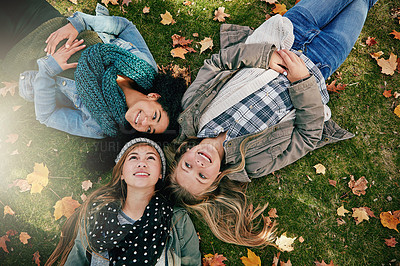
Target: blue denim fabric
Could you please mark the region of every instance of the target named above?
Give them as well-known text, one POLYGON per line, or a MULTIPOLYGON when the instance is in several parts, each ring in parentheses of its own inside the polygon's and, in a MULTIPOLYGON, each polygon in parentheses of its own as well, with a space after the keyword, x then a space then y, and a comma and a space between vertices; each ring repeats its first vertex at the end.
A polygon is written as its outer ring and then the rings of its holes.
POLYGON ((302 0, 288 11, 284 16, 289 18, 293 24, 295 39, 292 49, 300 50, 319 67, 325 79, 326 79, 342 64, 349 54, 359 35, 363 26, 369 10, 378 0, 322 0, 317 2, 314 0, 302 0))
MULTIPOLYGON (((67 78, 56 76, 63 71, 53 57, 49 55, 38 60, 39 71, 26 71, 20 75, 19 86, 19 95, 28 101, 34 102, 36 117, 42 124, 68 133, 74 135, 91 138, 102 138, 106 137, 98 123, 92 118, 88 110, 82 103, 80 98, 77 93, 75 81, 67 78)), ((140 58, 145 60, 153 66, 157 70, 157 65, 146 44, 139 32, 133 24, 125 18, 113 16, 108 16, 108 9, 98 3, 96 10, 96 16, 88 15, 83 13, 77 12, 68 19, 75 28, 80 32, 84 30, 93 30, 97 32, 102 39, 104 43, 111 43, 119 46, 133 53, 140 58)))

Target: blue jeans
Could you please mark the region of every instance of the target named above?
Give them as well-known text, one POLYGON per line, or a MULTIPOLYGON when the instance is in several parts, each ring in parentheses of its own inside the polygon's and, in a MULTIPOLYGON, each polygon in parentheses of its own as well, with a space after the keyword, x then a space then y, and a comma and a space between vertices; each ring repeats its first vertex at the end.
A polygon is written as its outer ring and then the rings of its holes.
POLYGON ((355 43, 362 29, 369 10, 378 0, 302 0, 292 8, 288 10, 284 16, 290 19, 293 24, 295 39, 292 49, 300 50, 317 65, 326 79, 344 62, 355 43))

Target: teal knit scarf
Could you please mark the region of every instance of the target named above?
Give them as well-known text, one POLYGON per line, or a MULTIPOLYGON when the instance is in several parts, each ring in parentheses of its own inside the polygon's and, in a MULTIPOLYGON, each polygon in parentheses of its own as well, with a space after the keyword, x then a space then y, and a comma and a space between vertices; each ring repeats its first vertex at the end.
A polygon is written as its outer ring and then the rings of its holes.
POLYGON ((113 137, 117 136, 120 127, 126 128, 129 124, 125 118, 127 107, 124 93, 118 85, 116 81, 118 75, 122 75, 133 79, 137 84, 145 89, 151 88, 156 72, 150 64, 131 53, 115 45, 109 44, 96 44, 84 51, 79 59, 77 68, 75 72, 75 79, 78 93, 84 105, 103 130, 104 134, 113 137))

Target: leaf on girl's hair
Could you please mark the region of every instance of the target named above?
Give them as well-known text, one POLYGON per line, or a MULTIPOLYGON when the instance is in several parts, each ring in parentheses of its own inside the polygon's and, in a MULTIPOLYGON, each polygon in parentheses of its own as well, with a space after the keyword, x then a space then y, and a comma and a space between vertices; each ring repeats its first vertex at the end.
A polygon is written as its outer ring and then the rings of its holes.
POLYGON ((394 114, 396 114, 399 118, 400 116, 400 105, 398 105, 394 110, 394 114))
POLYGON ((394 35, 393 38, 400 40, 400 32, 398 32, 395 30, 393 30, 390 34, 390 35, 394 35))
POLYGON ((11 134, 7 135, 7 140, 6 138, 5 143, 9 143, 13 144, 18 140, 19 136, 18 134, 11 134))
POLYGON ((294 247, 291 245, 293 244, 296 237, 295 238, 291 238, 286 236, 286 233, 283 233, 281 236, 276 239, 276 244, 281 251, 287 251, 289 252, 294 250, 294 247))
POLYGON ((365 220, 369 220, 369 217, 367 212, 366 212, 364 208, 360 207, 361 208, 352 208, 353 212, 352 216, 355 220, 357 226, 360 223, 365 220))
POLYGON ((247 257, 244 256, 240 258, 245 266, 261 266, 261 261, 260 257, 256 255, 256 254, 249 249, 247 249, 248 253, 247 252, 247 257))
POLYGON ((8 92, 12 95, 10 96, 14 96, 16 88, 18 85, 18 83, 16 82, 2 82, 5 87, 1 88, 0 89, 0 94, 4 97, 6 96, 8 92))
POLYGON ((383 226, 388 228, 391 229, 395 230, 398 232, 399 232, 396 225, 400 223, 400 220, 393 216, 391 212, 383 212, 381 213, 380 214, 380 219, 383 226))
POLYGON ((318 174, 322 173, 321 174, 325 175, 326 171, 326 170, 325 166, 319 163, 320 164, 317 164, 313 166, 316 170, 316 173, 318 174))
POLYGON ((338 208, 337 211, 338 216, 345 216, 346 213, 350 213, 351 212, 347 210, 343 207, 345 206, 342 206, 338 208))
POLYGON ((8 236, 9 235, 5 235, 1 237, 0 238, 0 246, 3 250, 4 252, 9 253, 8 249, 7 248, 6 242, 8 241, 9 242, 10 240, 8 236))
POLYGON ((12 216, 13 215, 15 215, 15 212, 7 205, 5 206, 4 207, 4 217, 8 214, 12 216))
POLYGON ((203 264, 201 265, 206 266, 224 266, 226 265, 222 262, 225 260, 227 260, 228 259, 221 254, 216 253, 213 255, 214 254, 210 254, 204 255, 204 257, 202 260, 203 264))
POLYGON ((269 212, 268 211, 268 216, 271 218, 277 218, 278 217, 276 208, 271 208, 269 212))
POLYGON ((32 238, 31 237, 28 233, 24 232, 21 232, 19 237, 20 241, 24 244, 27 244, 28 243, 28 239, 32 238))
POLYGON ((33 255, 33 261, 34 261, 36 265, 40 266, 40 258, 39 251, 36 251, 33 255))
POLYGON ((395 246, 398 242, 396 241, 394 237, 389 238, 391 239, 385 239, 385 244, 390 247, 395 247, 395 246))
POLYGON ((144 6, 146 7, 144 7, 142 12, 145 14, 146 14, 150 12, 150 7, 144 6))
POLYGON ((171 52, 170 52, 173 57, 178 57, 184 59, 185 59, 185 54, 189 51, 181 47, 177 47, 179 48, 172 49, 171 52))
POLYGON ((374 53, 370 53, 370 56, 375 59, 377 59, 384 54, 382 51, 381 51, 374 53))
POLYGON ((383 92, 383 96, 387 98, 391 98, 389 97, 393 96, 391 93, 392 90, 386 90, 383 92))
POLYGON ((31 194, 36 193, 41 193, 42 189, 46 186, 48 185, 48 181, 49 171, 47 167, 42 163, 35 163, 34 170, 32 173, 28 174, 26 179, 28 183, 32 185, 31 192, 31 194))
POLYGON ((395 70, 396 70, 398 64, 397 61, 397 56, 392 53, 391 53, 389 58, 390 59, 386 60, 383 58, 376 59, 378 65, 382 68, 381 73, 389 75, 393 75, 395 70))
POLYGON ((351 188, 353 193, 354 194, 358 196, 367 194, 366 193, 367 185, 368 182, 364 176, 363 176, 356 181, 355 182, 354 176, 350 175, 350 180, 348 183, 349 188, 351 188))
POLYGON ((279 14, 278 13, 283 16, 287 11, 286 6, 285 4, 276 4, 275 2, 275 6, 273 10, 271 11, 275 14, 279 14))
POLYGON ((160 23, 164 25, 167 25, 176 23, 177 22, 173 19, 171 13, 170 15, 170 11, 169 13, 167 10, 165 14, 160 14, 160 15, 162 19, 162 21, 160 23))
POLYGON ((55 208, 54 215, 55 219, 57 220, 64 216, 67 218, 68 218, 74 213, 75 209, 79 207, 80 206, 79 202, 73 199, 69 196, 70 197, 65 197, 58 201, 56 203, 54 207, 55 208))
POLYGON ((200 54, 204 51, 208 49, 212 49, 213 45, 213 40, 211 38, 207 37, 205 38, 201 41, 200 42, 201 46, 200 50, 200 54))
POLYGON ((216 11, 215 9, 214 16, 213 20, 218 20, 220 22, 225 22, 225 17, 229 17, 231 16, 223 11, 225 11, 225 7, 219 7, 216 11))
POLYGON ((372 46, 377 44, 377 40, 376 42, 375 37, 368 37, 366 41, 366 43, 368 46, 372 46))
POLYGON ((82 184, 82 188, 85 192, 86 191, 91 188, 92 188, 93 183, 89 180, 85 180, 87 181, 83 181, 82 184))

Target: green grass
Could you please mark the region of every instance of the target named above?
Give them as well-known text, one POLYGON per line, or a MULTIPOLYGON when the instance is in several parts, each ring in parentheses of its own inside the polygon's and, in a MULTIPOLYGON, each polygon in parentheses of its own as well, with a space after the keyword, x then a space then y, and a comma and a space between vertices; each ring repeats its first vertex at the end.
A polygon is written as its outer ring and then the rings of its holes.
MULTIPOLYGON (((381 74, 380 69, 368 53, 383 50, 386 60, 391 52, 400 56, 400 42, 388 34, 394 30, 400 31, 400 24, 390 16, 390 8, 400 7, 398 0, 380 0, 370 13, 362 33, 349 57, 339 69, 342 74, 342 83, 351 84, 341 94, 331 94, 330 104, 334 121, 357 135, 352 139, 329 145, 313 152, 296 162, 275 173, 253 181, 248 188, 249 197, 256 204, 268 203, 278 211, 279 233, 287 232, 290 237, 304 237, 304 242, 295 241, 293 252, 282 252, 281 257, 285 262, 290 259, 293 265, 314 265, 314 261, 333 261, 335 265, 398 265, 400 258, 400 244, 393 248, 385 246, 384 240, 394 236, 399 243, 400 233, 382 226, 379 219, 372 218, 357 225, 349 213, 343 219, 346 223, 338 227, 336 209, 343 205, 347 209, 366 206, 371 208, 378 217, 380 212, 400 209, 400 118, 393 115, 393 108, 400 103, 400 99, 386 98, 382 95, 385 88, 400 91, 400 74, 396 72, 393 76, 381 74), (365 195, 357 196, 351 193, 347 184, 351 174, 357 179, 364 175, 370 183, 365 195), (313 166, 320 162, 328 168, 326 175, 317 175, 313 166), (368 36, 376 37, 379 44, 370 48, 364 44, 368 36), (337 180, 336 188, 328 184, 328 179, 337 180)), ((81 182, 90 178, 96 188, 109 179, 111 171, 103 172, 86 167, 91 159, 90 154, 96 153, 99 147, 97 141, 77 137, 45 127, 35 120, 33 105, 16 96, 0 97, 0 181, 0 206, 8 205, 16 212, 15 216, 0 216, 0 237, 12 229, 18 232, 18 236, 12 236, 7 244, 9 255, 0 249, 0 265, 33 265, 32 254, 39 250, 42 263, 46 261, 59 239, 60 228, 65 218, 55 221, 53 215, 53 206, 60 197, 71 196, 78 201, 82 193, 81 182), (20 193, 15 187, 7 187, 16 179, 23 179, 33 171, 34 162, 44 162, 50 171, 50 176, 63 178, 50 178, 49 184, 41 194, 20 193), (25 246, 18 239, 19 232, 26 232, 32 237, 25 246), (5 142, 8 134, 19 133, 19 139, 13 144, 5 142), (12 111, 12 106, 22 105, 18 111, 12 111), (19 155, 9 155, 18 148, 19 155), (25 145, 32 139, 31 146, 25 145)), ((256 27, 264 21, 266 14, 271 12, 271 6, 258 0, 212 1, 199 0, 190 6, 184 6, 182 1, 162 0, 133 1, 124 9, 128 12, 123 14, 118 6, 109 5, 111 15, 122 15, 133 21, 143 35, 156 60, 160 65, 175 64, 190 67, 193 80, 206 58, 219 50, 219 23, 212 20, 214 10, 221 6, 226 8, 225 12, 231 15, 226 22, 256 27), (206 37, 214 38, 214 48, 201 54, 197 53, 186 54, 186 60, 174 58, 169 54, 172 47, 171 36, 175 33, 195 41, 193 47, 199 51, 198 42, 206 37), (176 24, 167 26, 160 24, 160 15, 167 10, 174 16, 176 24), (149 15, 141 13, 144 6, 151 6, 149 15), (200 37, 192 36, 196 32, 200 37)), ((225 244, 214 237, 210 231, 200 220, 194 219, 196 227, 200 233, 202 254, 214 253, 225 254, 227 265, 242 265, 239 257, 247 255, 246 247, 225 244)), ((95 0, 81 1, 76 6, 65 0, 59 1, 49 0, 62 14, 71 15, 75 10, 94 14, 95 0)), ((262 249, 251 249, 262 259, 262 265, 271 265, 274 254, 279 251, 274 248, 269 247, 262 249)), ((289 7, 294 6, 294 0, 282 0, 289 7)))

